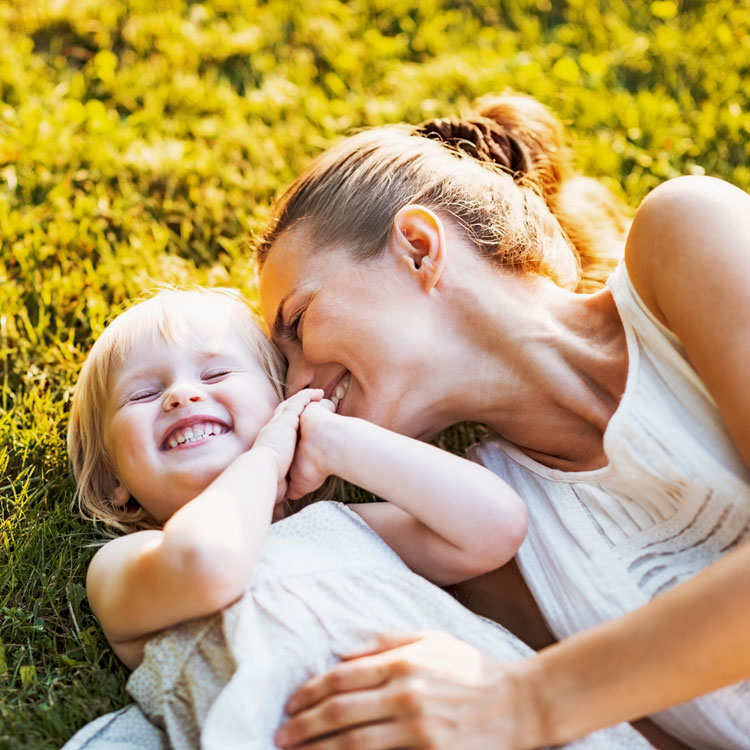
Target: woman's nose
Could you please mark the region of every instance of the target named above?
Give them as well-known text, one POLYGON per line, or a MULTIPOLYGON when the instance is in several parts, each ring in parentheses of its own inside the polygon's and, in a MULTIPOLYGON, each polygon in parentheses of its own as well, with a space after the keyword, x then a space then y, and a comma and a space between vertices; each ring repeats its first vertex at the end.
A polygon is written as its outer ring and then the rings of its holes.
POLYGON ((286 379, 286 393, 287 397, 292 395, 299 391, 312 385, 314 376, 313 369, 309 363, 302 357, 298 355, 294 355, 289 358, 286 379))
POLYGON ((163 401, 163 407, 164 411, 170 411, 181 406, 187 405, 189 403, 197 403, 204 400, 204 394, 200 389, 193 385, 187 384, 176 384, 165 393, 163 401))

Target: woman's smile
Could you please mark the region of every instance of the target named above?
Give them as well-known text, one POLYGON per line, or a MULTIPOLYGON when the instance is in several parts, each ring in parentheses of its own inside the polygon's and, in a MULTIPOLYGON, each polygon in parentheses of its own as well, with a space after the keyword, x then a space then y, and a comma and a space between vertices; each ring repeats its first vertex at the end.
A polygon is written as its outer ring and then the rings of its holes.
POLYGON ((339 412, 339 406, 348 392, 349 387, 351 383, 351 373, 346 371, 338 380, 334 382, 333 386, 325 390, 326 396, 334 405, 335 412, 339 412))

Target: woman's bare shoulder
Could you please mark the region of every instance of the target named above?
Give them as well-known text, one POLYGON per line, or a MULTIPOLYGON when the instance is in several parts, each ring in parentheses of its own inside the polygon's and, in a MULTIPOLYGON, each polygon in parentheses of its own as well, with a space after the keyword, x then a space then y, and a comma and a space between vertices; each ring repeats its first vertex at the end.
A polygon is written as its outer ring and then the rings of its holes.
POLYGON ((746 279, 750 253, 750 195, 725 181, 709 177, 686 176, 670 180, 657 187, 646 197, 637 210, 627 239, 625 257, 630 279, 641 297, 654 314, 669 327, 669 309, 689 294, 692 304, 711 297, 716 285, 724 286, 727 280, 740 275, 744 269, 746 279))
POLYGON ((709 178, 678 178, 656 189, 646 199, 636 214, 626 247, 626 263, 633 284, 647 306, 680 340, 690 361, 715 401, 737 448, 750 467, 750 401, 747 397, 747 383, 750 376, 750 339, 747 335, 747 322, 750 318, 750 195, 722 181, 709 178))

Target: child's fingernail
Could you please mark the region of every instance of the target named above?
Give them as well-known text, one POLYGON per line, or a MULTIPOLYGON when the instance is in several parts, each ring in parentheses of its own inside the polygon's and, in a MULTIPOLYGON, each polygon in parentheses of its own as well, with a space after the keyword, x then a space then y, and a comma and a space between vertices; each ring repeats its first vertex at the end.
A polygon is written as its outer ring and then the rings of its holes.
POLYGON ((288 734, 285 729, 281 728, 283 729, 278 730, 274 738, 275 743, 283 747, 288 740, 288 734))

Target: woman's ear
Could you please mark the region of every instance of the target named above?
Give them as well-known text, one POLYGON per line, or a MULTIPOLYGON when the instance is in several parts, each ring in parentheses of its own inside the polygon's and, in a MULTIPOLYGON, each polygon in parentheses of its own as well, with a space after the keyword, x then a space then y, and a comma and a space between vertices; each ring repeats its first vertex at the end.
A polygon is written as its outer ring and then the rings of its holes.
POLYGON ((424 290, 429 293, 436 285, 442 276, 446 259, 446 247, 444 227, 442 221, 432 210, 419 205, 411 204, 400 209, 394 218, 393 230, 391 240, 391 249, 398 261, 405 264, 409 272, 417 279, 424 290))

